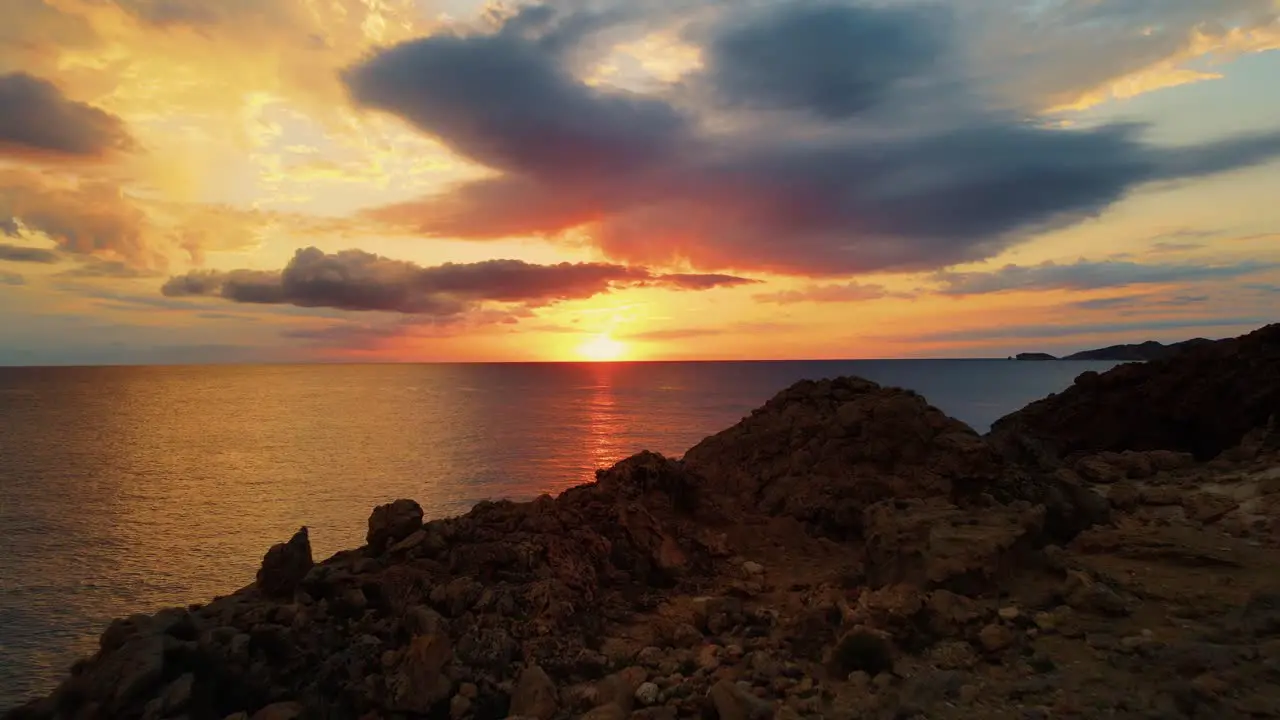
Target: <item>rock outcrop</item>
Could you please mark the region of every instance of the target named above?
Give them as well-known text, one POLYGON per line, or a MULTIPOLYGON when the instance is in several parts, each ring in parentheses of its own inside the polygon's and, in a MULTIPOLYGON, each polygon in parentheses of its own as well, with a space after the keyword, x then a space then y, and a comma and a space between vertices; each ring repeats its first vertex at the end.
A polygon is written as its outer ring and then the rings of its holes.
MULTIPOLYGON (((369 519, 368 544, 312 565, 305 530, 267 552, 256 584, 210 603, 118 620, 105 630, 95 656, 79 662, 55 693, 5 714, 6 720, 68 718, 267 720, 302 718, 586 719, 590 720, 1050 717, 1270 717, 1280 713, 1280 513, 1280 456, 1265 421, 1236 438, 1239 459, 1198 463, 1191 448, 1091 448, 1066 462, 1054 453, 1029 467, 911 393, 848 378, 793 385, 733 428, 703 441, 679 461, 644 452, 597 473, 596 482, 525 503, 484 502, 460 517, 423 522, 421 507, 407 499, 377 507, 369 519)), ((1249 368, 1269 368, 1252 349, 1240 355, 1249 368)), ((1262 398, 1213 401, 1250 409, 1262 398)), ((1243 370, 1213 366, 1243 384, 1243 370)))
POLYGON ((270 548, 264 558, 255 583, 264 595, 275 597, 290 598, 314 565, 307 527, 302 527, 288 542, 275 545, 270 548))
POLYGON ((1237 338, 1193 345, 1171 357, 1140 364, 1124 364, 1105 373, 1085 372, 1068 390, 1036 402, 996 422, 988 437, 1010 456, 1043 464, 1047 460, 1104 452, 1168 450, 1188 453, 1206 461, 1239 444, 1246 434, 1280 414, 1280 323, 1237 338))

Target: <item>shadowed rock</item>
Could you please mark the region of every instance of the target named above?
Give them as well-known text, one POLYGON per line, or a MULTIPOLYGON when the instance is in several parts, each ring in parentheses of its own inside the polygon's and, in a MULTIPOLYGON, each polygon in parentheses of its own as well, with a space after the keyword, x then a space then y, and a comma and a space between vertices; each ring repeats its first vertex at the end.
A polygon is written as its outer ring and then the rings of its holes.
POLYGON ((313 566, 313 562, 307 527, 303 526, 288 542, 272 546, 265 555, 261 566, 257 574, 256 584, 263 593, 270 597, 290 598, 313 566))
POLYGON ((1087 372, 1078 377, 1071 388, 1034 403, 997 421, 988 437, 1006 454, 1020 461, 1045 465, 1070 456, 1102 452, 1169 450, 1189 453, 1205 461, 1240 443, 1246 434, 1280 414, 1280 324, 1273 324, 1239 338, 1195 344, 1169 358, 1119 366, 1105 373, 1087 372))
POLYGON ((407 499, 400 499, 391 503, 377 506, 369 516, 366 540, 372 551, 380 552, 390 544, 396 543, 410 537, 421 528, 423 519, 423 510, 417 502, 407 499))

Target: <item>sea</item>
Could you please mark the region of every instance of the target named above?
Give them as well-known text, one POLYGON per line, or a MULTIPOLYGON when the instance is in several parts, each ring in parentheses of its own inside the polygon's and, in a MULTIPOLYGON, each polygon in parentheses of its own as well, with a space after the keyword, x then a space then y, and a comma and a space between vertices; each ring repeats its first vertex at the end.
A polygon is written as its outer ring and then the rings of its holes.
POLYGON ((431 518, 459 514, 481 499, 527 499, 593 480, 595 471, 645 448, 675 457, 708 435, 730 426, 783 388, 798 380, 853 375, 920 392, 942 410, 984 433, 997 418, 1069 385, 1081 371, 1108 369, 1113 363, 988 360, 869 360, 863 361, 544 364, 409 364, 52 368, 0 368, 0 710, 52 689, 76 659, 93 653, 100 630, 114 617, 204 601, 250 584, 266 549, 307 525, 317 560, 362 543, 371 507, 401 497, 414 498, 431 518))

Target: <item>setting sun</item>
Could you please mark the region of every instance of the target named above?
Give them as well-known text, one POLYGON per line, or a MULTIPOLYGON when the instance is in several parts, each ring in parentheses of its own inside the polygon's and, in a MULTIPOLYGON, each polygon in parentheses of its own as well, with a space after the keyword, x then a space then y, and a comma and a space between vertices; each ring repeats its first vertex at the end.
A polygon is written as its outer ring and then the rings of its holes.
POLYGON ((578 346, 577 353, 583 359, 594 362, 601 362, 616 361, 623 358, 627 349, 625 344, 607 335, 596 335, 578 346))

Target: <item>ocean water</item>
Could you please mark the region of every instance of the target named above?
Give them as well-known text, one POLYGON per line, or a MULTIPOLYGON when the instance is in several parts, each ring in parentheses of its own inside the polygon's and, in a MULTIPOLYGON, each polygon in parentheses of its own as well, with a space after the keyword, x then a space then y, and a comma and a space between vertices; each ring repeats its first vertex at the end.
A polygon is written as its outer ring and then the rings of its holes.
POLYGON ((674 455, 733 423, 793 381, 852 374, 921 392, 934 404, 984 433, 996 418, 1069 385, 1078 373, 1114 364, 988 360, 914 360, 726 363, 243 366, 224 367, 0 368, 0 710, 52 687, 74 660, 95 650, 97 634, 114 617, 206 600, 250 584, 265 549, 308 524, 316 559, 361 544, 370 508, 399 496, 417 499, 431 518, 463 512, 479 499, 526 499, 591 480, 595 471, 644 448, 674 455))

